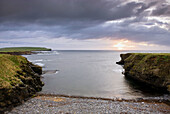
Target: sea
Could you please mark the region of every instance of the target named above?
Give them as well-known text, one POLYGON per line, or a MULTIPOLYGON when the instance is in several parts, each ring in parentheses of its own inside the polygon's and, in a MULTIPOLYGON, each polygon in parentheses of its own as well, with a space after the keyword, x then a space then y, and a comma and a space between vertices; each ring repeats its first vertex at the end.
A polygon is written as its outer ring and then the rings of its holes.
POLYGON ((126 78, 123 73, 125 71, 121 65, 116 64, 116 62, 120 61, 120 54, 125 53, 135 53, 133 52, 142 53, 170 53, 170 51, 129 51, 95 50, 54 50, 52 51, 48 51, 38 52, 38 54, 24 55, 27 59, 35 64, 43 67, 43 71, 42 80, 45 84, 41 92, 39 93, 47 94, 62 95, 77 96, 90 97, 113 98, 119 98, 130 99, 137 98, 152 97, 156 97, 167 96, 167 94, 152 90, 144 85, 142 84, 126 78))

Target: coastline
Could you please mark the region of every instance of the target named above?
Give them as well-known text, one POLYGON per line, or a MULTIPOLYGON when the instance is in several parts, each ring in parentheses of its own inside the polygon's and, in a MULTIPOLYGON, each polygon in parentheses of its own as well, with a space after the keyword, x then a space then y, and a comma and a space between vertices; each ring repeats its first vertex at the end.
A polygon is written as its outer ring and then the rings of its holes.
POLYGON ((9 111, 5 112, 9 114, 16 113, 27 113, 25 112, 34 113, 128 113, 170 113, 170 106, 167 104, 162 102, 142 100, 139 99, 139 101, 123 100, 100 99, 87 98, 79 97, 81 98, 76 97, 64 96, 59 96, 43 95, 39 95, 35 97, 30 99, 26 102, 19 106, 14 108, 13 110, 8 112, 9 111))
POLYGON ((39 66, 35 65, 30 62, 24 57, 17 55, 13 55, 3 54, 5 55, 0 55, 0 62, 1 60, 0 67, 0 76, 1 74, 0 81, 0 97, 1 95, 0 102, 0 112, 2 112, 11 108, 14 106, 16 106, 21 103, 28 98, 35 94, 36 92, 41 91, 43 85, 44 85, 42 81, 41 80, 42 68, 39 66))
POLYGON ((62 95, 44 94, 38 93, 33 97, 29 96, 26 102, 22 101, 22 105, 15 107, 10 111, 4 112, 7 113, 23 113, 28 111, 31 113, 41 113, 45 112, 49 113, 52 112, 57 113, 55 112, 62 113, 77 113, 86 112, 90 113, 94 112, 98 113, 103 111, 103 113, 107 113, 108 112, 112 113, 117 112, 117 113, 126 112, 136 113, 142 110, 143 113, 147 113, 151 112, 156 113, 170 113, 170 103, 168 97, 167 99, 153 98, 147 99, 143 98, 131 99, 126 99, 116 98, 112 99, 106 98, 88 97, 78 96, 62 95), (81 107, 85 107, 82 110, 81 107), (163 109, 161 108, 164 107, 163 109))
POLYGON ((128 53, 126 54, 121 54, 121 60, 116 64, 122 65, 125 70, 124 74, 125 76, 126 77, 135 81, 135 80, 143 83, 154 89, 167 92, 170 92, 170 68, 170 53, 128 53))
POLYGON ((51 49, 39 47, 11 47, 9 48, 0 48, 0 54, 4 54, 17 55, 27 55, 36 54, 38 53, 34 51, 51 51, 51 49))
POLYGON ((0 52, 0 54, 4 54, 17 55, 27 55, 36 54, 36 52, 26 51, 22 51, 24 52, 0 52))
POLYGON ((99 100, 109 101, 116 102, 114 101, 123 102, 140 102, 155 103, 162 103, 166 104, 170 106, 170 98, 169 96, 160 98, 161 97, 156 98, 158 97, 139 98, 134 98, 130 99, 120 98, 114 97, 116 98, 108 98, 98 97, 94 97, 78 96, 72 95, 56 94, 50 94, 42 93, 38 93, 34 96, 37 97, 38 95, 38 97, 42 96, 43 97, 55 97, 53 98, 57 97, 72 98, 80 99, 84 99, 99 100))
MULTIPOLYGON (((28 61, 25 57, 21 56, 22 55, 33 54, 32 50, 27 51, 28 49, 25 51, 24 52, 23 48, 18 48, 23 50, 21 51, 16 52, 16 48, 7 48, 13 51, 5 52, 1 52, 3 49, 1 48, 0 54, 0 97, 0 112, 2 113, 7 110, 11 109, 15 106, 17 106, 22 103, 29 98, 35 94, 36 92, 41 91, 42 87, 45 84, 41 81, 42 67, 35 65, 28 61)), ((41 51, 45 50, 44 47, 41 51)), ((41 50, 36 50, 39 51, 41 50)))

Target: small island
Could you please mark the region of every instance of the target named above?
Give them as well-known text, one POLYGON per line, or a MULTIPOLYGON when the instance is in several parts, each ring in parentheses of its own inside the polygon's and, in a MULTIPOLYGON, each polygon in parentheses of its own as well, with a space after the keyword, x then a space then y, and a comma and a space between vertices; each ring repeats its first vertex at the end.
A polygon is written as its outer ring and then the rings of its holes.
POLYGON ((170 53, 128 53, 126 54, 121 54, 121 61, 117 62, 117 64, 123 65, 123 67, 125 70, 124 75, 128 78, 134 79, 139 81, 143 83, 148 85, 153 88, 161 91, 165 91, 170 92, 170 53))
POLYGON ((28 61, 25 57, 24 57, 20 55, 27 54, 31 54, 33 50, 34 51, 50 51, 51 49, 36 47, 16 47, 14 48, 1 48, 0 51, 0 97, 0 112, 2 112, 8 109, 21 103, 22 103, 22 101, 30 97, 36 93, 37 92, 41 90, 43 85, 44 85, 42 81, 41 82, 42 67, 35 65, 28 61))

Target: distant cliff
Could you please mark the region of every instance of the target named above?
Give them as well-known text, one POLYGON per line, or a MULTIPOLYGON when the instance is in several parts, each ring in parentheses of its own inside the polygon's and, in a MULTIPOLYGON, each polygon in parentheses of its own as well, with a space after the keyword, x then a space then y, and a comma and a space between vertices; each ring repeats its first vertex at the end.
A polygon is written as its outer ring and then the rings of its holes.
POLYGON ((29 55, 35 53, 37 53, 33 51, 50 51, 52 50, 47 48, 41 47, 8 47, 6 48, 0 48, 0 54, 4 54, 19 55, 29 55))
POLYGON ((8 109, 13 106, 20 103, 25 99, 31 96, 42 89, 43 83, 40 79, 40 75, 42 74, 42 69, 40 66, 34 65, 30 62, 24 57, 17 55, 0 54, 0 113, 7 109, 8 109))
POLYGON ((162 89, 160 88, 165 89, 170 92, 170 53, 133 53, 129 53, 125 54, 121 54, 121 61, 117 62, 117 64, 125 65, 123 66, 125 70, 125 72, 124 73, 126 77, 132 78, 145 83, 149 85, 154 87, 155 88, 162 89))

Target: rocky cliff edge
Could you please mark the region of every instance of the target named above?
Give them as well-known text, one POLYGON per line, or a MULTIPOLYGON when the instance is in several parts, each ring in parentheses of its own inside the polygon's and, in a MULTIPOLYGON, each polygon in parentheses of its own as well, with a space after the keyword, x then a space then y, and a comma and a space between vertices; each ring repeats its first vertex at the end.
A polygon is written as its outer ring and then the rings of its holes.
POLYGON ((125 71, 124 73, 126 77, 132 78, 139 81, 144 82, 144 83, 154 87, 155 88, 160 89, 164 89, 170 92, 170 53, 128 53, 126 54, 121 54, 121 61, 120 61, 116 63, 124 66, 122 67, 126 70, 125 71))

